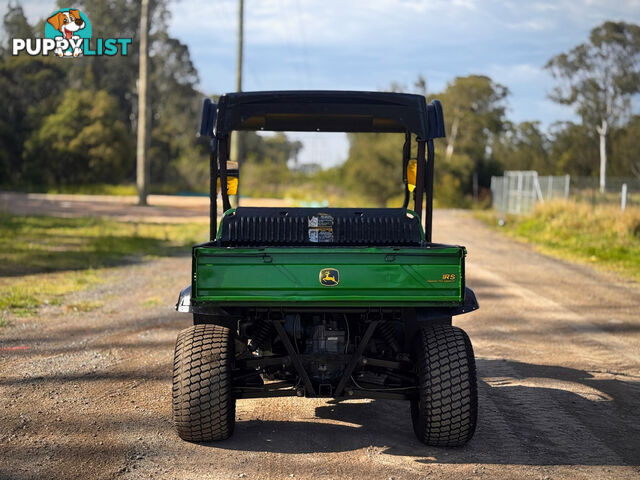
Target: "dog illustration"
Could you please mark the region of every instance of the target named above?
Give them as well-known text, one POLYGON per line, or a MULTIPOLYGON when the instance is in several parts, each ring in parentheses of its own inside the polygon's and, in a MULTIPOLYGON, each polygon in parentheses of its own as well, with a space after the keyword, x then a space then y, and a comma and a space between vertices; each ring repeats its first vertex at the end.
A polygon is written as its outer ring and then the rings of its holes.
MULTIPOLYGON (((58 12, 47 19, 47 22, 53 26, 55 30, 59 31, 67 41, 78 39, 80 37, 75 36, 74 33, 85 28, 85 23, 80 16, 79 10, 75 9, 70 9, 65 12, 58 12)), ((60 46, 53 52, 61 57, 73 55, 75 57, 82 55, 82 49, 78 47, 73 47, 73 52, 69 49, 64 52, 60 46)))

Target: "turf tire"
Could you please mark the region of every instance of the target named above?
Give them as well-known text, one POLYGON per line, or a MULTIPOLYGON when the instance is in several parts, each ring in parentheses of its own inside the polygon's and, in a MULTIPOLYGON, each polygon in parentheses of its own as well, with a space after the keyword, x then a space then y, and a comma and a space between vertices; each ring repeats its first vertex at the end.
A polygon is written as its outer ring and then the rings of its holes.
POLYGON ((174 358, 172 401, 174 426, 182 439, 193 442, 207 442, 227 439, 233 432, 235 424, 235 400, 232 394, 232 363, 234 356, 234 346, 232 333, 229 329, 218 325, 202 324, 185 329, 179 333, 176 344, 174 358))
POLYGON ((418 439, 427 445, 441 447, 451 447, 462 446, 472 438, 476 427, 477 417, 477 391, 475 361, 471 343, 466 333, 459 328, 447 325, 433 325, 419 330, 414 347, 414 360, 416 364, 418 377, 418 398, 410 403, 414 431, 418 439))

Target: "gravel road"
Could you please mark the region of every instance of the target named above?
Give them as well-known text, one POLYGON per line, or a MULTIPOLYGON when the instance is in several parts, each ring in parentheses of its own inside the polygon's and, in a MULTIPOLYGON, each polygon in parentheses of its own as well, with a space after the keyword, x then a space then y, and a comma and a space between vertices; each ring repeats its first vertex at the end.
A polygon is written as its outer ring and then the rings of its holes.
POLYGON ((189 257, 164 259, 113 269, 99 287, 72 295, 65 304, 100 300, 104 306, 86 313, 61 306, 48 306, 35 318, 20 318, 0 330, 0 478, 130 478, 247 479, 324 478, 401 479, 466 478, 599 479, 640 477, 640 288, 631 281, 539 255, 527 246, 508 240, 459 211, 436 211, 434 240, 468 246, 468 283, 475 290, 482 308, 453 322, 468 331, 477 355, 480 403, 479 427, 471 443, 460 449, 429 448, 417 442, 411 429, 408 404, 391 401, 334 401, 297 399, 239 400, 235 436, 222 443, 199 445, 182 442, 170 427, 170 379, 173 348, 177 332, 189 325, 190 319, 171 310, 179 289, 189 282, 189 257))

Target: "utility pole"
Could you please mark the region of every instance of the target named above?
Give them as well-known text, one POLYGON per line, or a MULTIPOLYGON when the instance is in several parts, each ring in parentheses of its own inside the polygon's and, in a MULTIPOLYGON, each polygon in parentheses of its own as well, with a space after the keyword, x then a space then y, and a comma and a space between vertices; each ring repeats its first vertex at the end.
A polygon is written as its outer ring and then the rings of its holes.
MULTIPOLYGON (((244 0, 239 0, 238 7, 238 27, 237 60, 236 85, 236 91, 241 93, 242 89, 243 52, 243 41, 244 19, 244 0)), ((232 161, 238 162, 238 168, 240 168, 240 163, 242 155, 242 143, 241 132, 236 131, 232 135, 232 139, 230 155, 232 161)), ((239 186, 237 198, 239 202, 239 186)))
POLYGON ((238 34, 237 57, 237 68, 236 89, 238 92, 242 91, 243 49, 243 41, 244 19, 244 0, 239 0, 238 15, 238 34))
POLYGON ((137 166, 137 179, 138 201, 139 205, 147 205, 147 199, 149 175, 148 148, 149 143, 148 136, 148 119, 149 117, 147 108, 148 96, 147 84, 148 80, 148 35, 149 23, 148 19, 149 7, 149 0, 141 0, 141 7, 140 35, 139 58, 138 101, 137 138, 137 148, 136 152, 137 166))

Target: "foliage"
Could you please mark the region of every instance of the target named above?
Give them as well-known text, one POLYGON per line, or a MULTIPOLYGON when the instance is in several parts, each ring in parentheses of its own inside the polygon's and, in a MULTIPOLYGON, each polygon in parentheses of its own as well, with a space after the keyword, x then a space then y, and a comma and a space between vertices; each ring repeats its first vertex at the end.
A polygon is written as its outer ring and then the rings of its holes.
POLYGON ((542 175, 554 173, 554 166, 550 156, 550 140, 540 127, 540 122, 530 122, 526 121, 519 124, 514 124, 506 121, 504 130, 493 138, 491 149, 495 160, 502 165, 508 165, 510 170, 535 170, 542 175))
MULTIPOLYGON (((474 177, 478 179, 481 200, 486 194, 492 175, 500 175, 504 169, 532 169, 545 173, 592 176, 598 173, 598 129, 607 121, 605 135, 611 140, 604 148, 612 175, 640 175, 639 117, 630 117, 630 96, 640 90, 640 26, 622 22, 606 22, 592 31, 588 41, 551 59, 546 66, 559 81, 552 98, 562 103, 575 105, 583 124, 567 122, 555 124, 545 133, 535 120, 515 124, 506 119, 508 89, 484 75, 459 76, 450 81, 442 92, 427 92, 427 81, 420 75, 409 89, 430 99, 438 98, 444 105, 447 139, 436 140, 435 199, 438 206, 470 206, 474 177)), ((102 57, 88 56, 65 63, 54 57, 11 56, 5 45, 0 47, 0 88, 5 93, 0 99, 0 188, 52 191, 101 192, 116 191, 105 183, 128 185, 118 192, 130 192, 135 179, 138 52, 133 46, 127 56, 102 57)), ((284 134, 266 136, 244 131, 240 191, 243 196, 286 196, 304 202, 329 202, 333 205, 348 204, 348 199, 362 205, 399 205, 403 197, 401 164, 403 136, 390 134, 349 134, 350 153, 344 164, 321 173, 299 167, 296 160, 303 145, 289 140, 284 134)), ((150 131, 151 191, 173 193, 179 191, 208 192, 208 142, 194 140, 202 95, 197 89, 198 75, 187 46, 170 35, 168 0, 151 1, 150 62, 150 131)), ((96 37, 132 37, 137 46, 140 12, 138 0, 82 0, 73 5, 95 20, 92 26, 96 37)), ((5 38, 42 36, 45 20, 30 26, 21 7, 9 5, 4 20, 5 38)), ((390 91, 408 91, 407 87, 393 82, 390 91)), ((69 6, 64 0, 57 1, 61 8, 69 6)))
POLYGON ((44 185, 62 185, 66 183, 94 183, 99 182, 116 183, 129 175, 133 164, 131 153, 133 149, 132 142, 115 100, 109 93, 103 90, 95 92, 88 90, 75 91, 67 90, 55 112, 45 118, 41 125, 25 142, 24 160, 25 170, 24 177, 29 183, 44 185))
POLYGON ((445 105, 446 111, 445 121, 448 141, 454 143, 453 152, 458 151, 467 155, 473 159, 476 164, 480 163, 485 157, 486 149, 490 135, 498 134, 504 129, 506 102, 509 91, 505 86, 493 82, 489 77, 480 75, 470 75, 466 77, 457 77, 447 84, 446 88, 443 92, 429 96, 428 99, 438 98, 445 105), (456 133, 454 138, 454 124, 458 124, 456 133))
POLYGON ((242 132, 243 138, 244 157, 243 161, 250 163, 260 164, 271 163, 281 166, 286 166, 289 161, 295 159, 302 148, 302 144, 297 141, 292 142, 288 140, 285 134, 281 132, 269 136, 259 135, 254 132, 242 132))
MULTIPOLYGON (((472 190, 472 180, 474 172, 479 176, 480 184, 486 188, 489 184, 491 175, 500 173, 501 169, 490 153, 490 139, 502 133, 505 125, 505 115, 507 88, 495 83, 487 76, 471 75, 467 77, 458 77, 448 84, 444 92, 427 96, 428 102, 437 97, 444 104, 447 140, 436 140, 436 151, 437 165, 435 170, 434 193, 436 204, 440 206, 468 206, 472 190)), ((399 203, 402 196, 402 147, 404 140, 403 135, 381 134, 349 134, 350 145, 349 156, 344 165, 344 183, 350 190, 367 197, 375 204, 381 206, 391 203, 399 203)), ((419 78, 415 85, 424 92, 426 88, 424 81, 419 78)), ((411 157, 416 156, 415 145, 411 157)), ((391 90, 402 88, 392 85, 391 90)))
POLYGON ((577 113, 581 116, 583 125, 593 129, 598 133, 600 142, 600 176, 601 188, 604 188, 607 159, 607 136, 611 127, 617 126, 628 117, 631 107, 631 97, 640 91, 640 26, 623 22, 612 22, 608 21, 592 30, 588 41, 573 48, 570 52, 557 55, 550 59, 546 67, 559 82, 549 97, 562 104, 575 106, 577 113))
POLYGON ((553 76, 561 82, 552 92, 551 98, 560 103, 575 106, 578 113, 586 124, 595 126, 606 120, 611 125, 623 118, 629 112, 631 95, 640 92, 640 66, 638 62, 640 55, 640 26, 623 22, 606 22, 591 31, 589 41, 573 48, 570 52, 557 55, 547 62, 546 68, 550 70, 553 76))
POLYGON ((554 123, 551 128, 551 138, 552 144, 550 150, 550 156, 554 161, 555 166, 553 174, 568 174, 576 176, 593 176, 597 175, 598 169, 598 153, 595 147, 597 144, 597 136, 594 131, 581 125, 570 122, 554 123))
POLYGON ((290 142, 282 132, 269 136, 259 135, 254 132, 243 132, 242 138, 244 155, 240 169, 240 190, 242 195, 258 197, 280 197, 285 189, 293 183, 298 183, 305 177, 290 170, 288 165, 291 160, 295 159, 302 146, 301 142, 290 142))
MULTIPOLYGON (((52 57, 11 56, 5 47, 0 53, 0 86, 6 94, 0 101, 0 141, 4 147, 0 153, 0 182, 4 187, 40 189, 72 183, 97 182, 130 182, 134 180, 137 96, 138 50, 131 47, 128 55, 108 57, 88 56, 64 62, 52 57)), ((168 34, 169 15, 166 0, 151 2, 150 65, 151 138, 150 142, 151 182, 172 184, 175 189, 206 189, 208 161, 206 144, 193 142, 202 95, 196 89, 198 77, 186 46, 168 34)), ((137 45, 140 16, 139 2, 134 0, 85 0, 73 4, 91 19, 97 19, 92 26, 96 37, 132 37, 137 45), (127 15, 113 15, 113 12, 127 12, 127 15)), ((3 22, 8 40, 13 36, 41 36, 44 26, 44 19, 35 28, 29 25, 20 6, 10 6, 3 22)), ((65 2, 59 1, 60 8, 69 7, 65 2)))
POLYGON ((493 82, 489 77, 481 75, 470 75, 466 77, 457 77, 449 83, 443 92, 431 95, 427 99, 437 98, 444 104, 447 139, 438 143, 443 154, 439 166, 460 179, 463 193, 471 194, 473 173, 477 173, 481 186, 489 187, 491 175, 499 173, 499 169, 492 157, 489 146, 492 138, 503 132, 505 125, 505 114, 509 90, 504 86, 493 82))
POLYGON ((402 191, 402 149, 404 141, 404 136, 399 134, 371 133, 348 134, 350 145, 349 156, 343 167, 344 184, 350 190, 368 197, 378 206, 385 206, 388 200, 402 191))
MULTIPOLYGON (((625 212, 621 212, 619 207, 593 206, 586 204, 567 202, 550 203, 539 204, 530 215, 521 217, 508 217, 502 230, 511 236, 534 243, 544 252, 564 258, 568 258, 588 263, 600 268, 617 271, 640 281, 640 209, 629 209, 625 212)), ((484 220, 489 220, 488 214, 480 214, 484 220)))
POLYGON ((640 179, 640 116, 634 115, 626 125, 618 130, 613 132, 612 137, 612 162, 611 169, 612 175, 617 175, 621 176, 634 175, 640 179))

